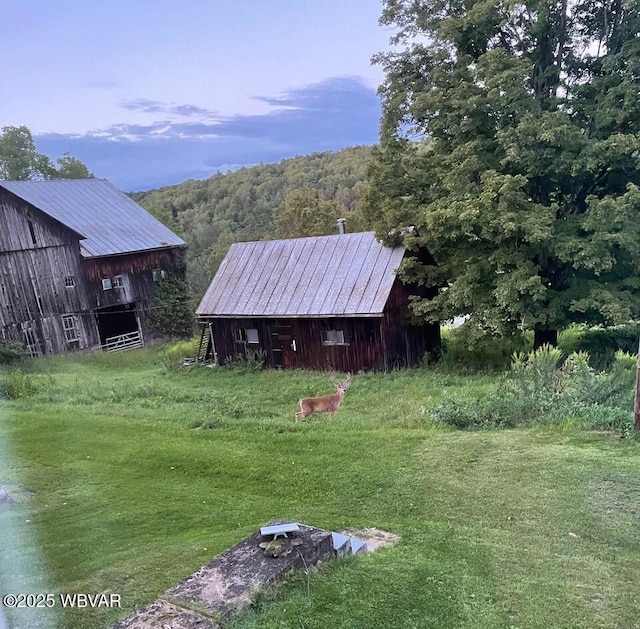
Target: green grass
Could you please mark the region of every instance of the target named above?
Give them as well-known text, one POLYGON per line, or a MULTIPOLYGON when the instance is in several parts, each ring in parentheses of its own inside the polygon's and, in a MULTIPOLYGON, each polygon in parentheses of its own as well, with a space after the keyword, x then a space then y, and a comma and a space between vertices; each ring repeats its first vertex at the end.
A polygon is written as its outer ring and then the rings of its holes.
POLYGON ((34 537, 48 571, 40 583, 50 583, 56 592, 121 593, 123 610, 56 610, 59 625, 75 629, 105 627, 153 598, 271 519, 286 518, 333 530, 374 526, 403 536, 397 545, 370 555, 333 562, 310 576, 295 574, 259 599, 257 606, 233 621, 235 629, 259 627, 352 628, 549 628, 638 627, 640 614, 640 447, 636 441, 585 431, 573 426, 535 426, 527 429, 462 432, 431 425, 426 409, 454 394, 482 395, 496 380, 495 376, 459 376, 424 370, 355 375, 336 419, 318 415, 299 425, 292 422, 298 397, 332 392, 327 374, 270 371, 246 373, 215 369, 166 372, 159 348, 115 356, 83 356, 41 361, 24 369, 38 392, 5 404, 0 420, 10 449, 0 464, 0 482, 25 490, 18 509, 0 512, 0 526, 10 518, 17 537, 34 537))

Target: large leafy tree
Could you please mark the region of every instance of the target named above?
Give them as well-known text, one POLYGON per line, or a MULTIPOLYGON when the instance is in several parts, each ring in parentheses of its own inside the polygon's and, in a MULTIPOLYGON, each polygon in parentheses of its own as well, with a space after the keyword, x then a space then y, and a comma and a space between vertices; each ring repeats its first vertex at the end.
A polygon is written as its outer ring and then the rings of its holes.
POLYGON ((318 191, 310 188, 288 190, 281 205, 273 212, 273 220, 275 228, 274 234, 275 238, 292 238, 333 234, 337 232, 336 222, 343 212, 342 207, 335 201, 326 201, 320 198, 318 191))
POLYGON ((640 317, 640 6, 636 0, 385 0, 381 24, 396 27, 395 49, 376 58, 385 70, 381 143, 372 165, 368 213, 380 235, 388 239, 402 233, 409 248, 427 247, 438 266, 421 265, 414 257, 400 270, 403 279, 441 288, 434 300, 415 300, 415 313, 434 321, 471 313, 477 322, 490 329, 535 329, 535 345, 556 340, 557 331, 572 322, 613 323, 640 317))
POLYGON ((63 179, 91 178, 93 175, 84 163, 66 152, 56 160, 57 168, 47 155, 38 153, 30 130, 25 126, 5 126, 0 129, 0 180, 63 179))

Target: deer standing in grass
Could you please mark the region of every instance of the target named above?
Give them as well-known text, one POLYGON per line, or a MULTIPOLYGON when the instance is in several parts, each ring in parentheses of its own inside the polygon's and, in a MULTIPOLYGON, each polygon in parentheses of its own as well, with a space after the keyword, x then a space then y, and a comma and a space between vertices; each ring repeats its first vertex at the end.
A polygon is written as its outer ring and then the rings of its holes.
POLYGON ((299 400, 301 411, 294 414, 296 422, 315 413, 325 412, 329 412, 332 418, 342 402, 346 390, 350 385, 351 374, 347 374, 346 380, 342 382, 333 379, 332 382, 337 389, 336 393, 332 395, 319 397, 303 398, 299 400))

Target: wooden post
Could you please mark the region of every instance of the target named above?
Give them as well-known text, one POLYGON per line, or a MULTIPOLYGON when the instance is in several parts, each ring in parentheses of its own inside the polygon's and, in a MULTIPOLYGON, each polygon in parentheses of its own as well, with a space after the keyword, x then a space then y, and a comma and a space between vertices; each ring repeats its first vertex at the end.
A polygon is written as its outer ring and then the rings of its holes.
POLYGON ((634 417, 634 431, 640 431, 640 341, 638 350, 637 365, 636 390, 635 394, 634 417))

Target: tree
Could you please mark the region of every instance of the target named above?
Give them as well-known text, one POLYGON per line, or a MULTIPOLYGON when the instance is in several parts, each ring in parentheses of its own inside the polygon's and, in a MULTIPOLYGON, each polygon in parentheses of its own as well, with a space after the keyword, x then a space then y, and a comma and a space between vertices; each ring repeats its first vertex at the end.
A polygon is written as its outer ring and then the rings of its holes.
POLYGON ((57 159, 58 168, 55 167, 48 156, 37 152, 31 132, 26 126, 3 126, 0 131, 0 180, 63 179, 89 178, 94 176, 82 162, 65 152, 62 157, 57 159))
POLYGON ((61 157, 56 160, 58 167, 53 178, 64 179, 78 179, 93 178, 94 174, 90 172, 87 166, 80 160, 72 156, 69 152, 65 152, 62 157, 61 157))
POLYGON ((640 70, 640 9, 636 0, 522 0, 518 2, 491 0, 386 0, 380 23, 399 29, 393 41, 402 48, 375 57, 385 70, 380 148, 376 153, 370 174, 367 213, 381 237, 390 241, 403 232, 409 249, 428 248, 438 265, 426 266, 412 259, 401 268, 402 279, 441 288, 435 300, 415 300, 414 311, 427 320, 436 321, 470 313, 481 326, 496 331, 518 328, 535 330, 535 345, 556 340, 558 330, 575 321, 610 324, 640 317, 640 100, 637 95, 640 70))
POLYGON ((342 207, 335 201, 323 201, 316 190, 305 188, 303 189, 291 189, 286 192, 283 202, 274 212, 275 238, 292 238, 333 234, 337 233, 337 220, 343 213, 342 207))

